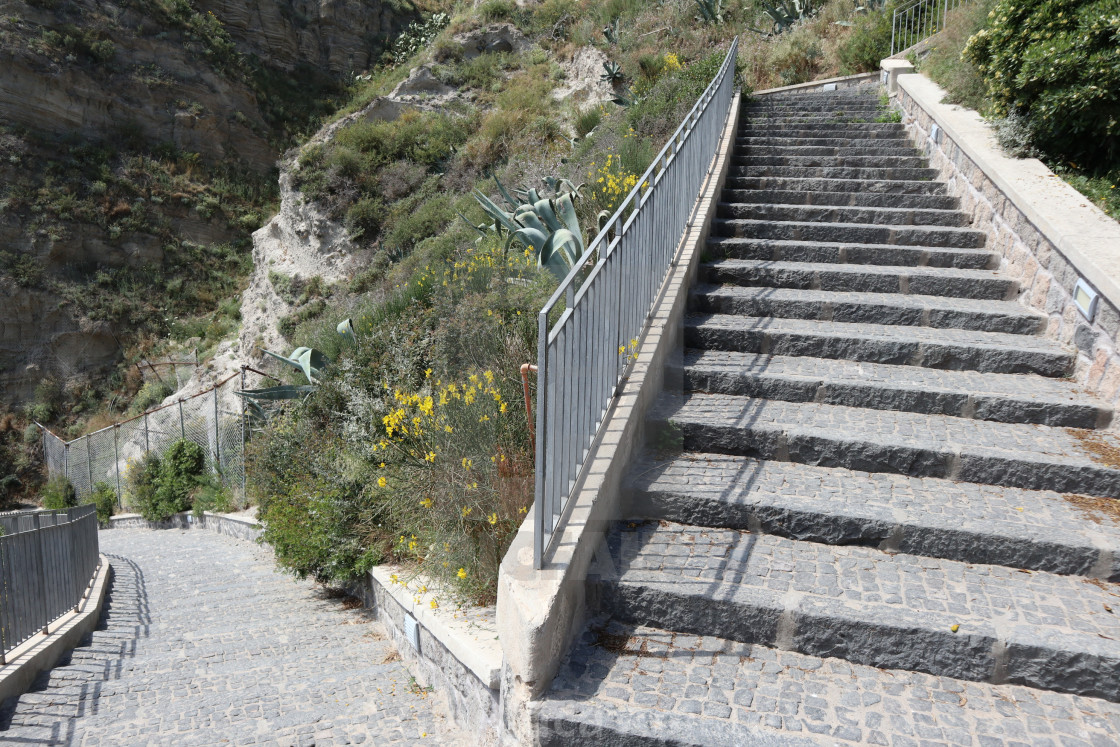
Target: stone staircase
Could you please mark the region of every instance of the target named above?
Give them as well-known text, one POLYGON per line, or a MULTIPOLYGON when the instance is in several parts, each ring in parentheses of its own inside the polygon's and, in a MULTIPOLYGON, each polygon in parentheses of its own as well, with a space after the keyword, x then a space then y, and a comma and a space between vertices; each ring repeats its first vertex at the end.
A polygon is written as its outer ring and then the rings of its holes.
POLYGON ((615 524, 599 551, 587 593, 594 617, 535 713, 541 744, 647 744, 1120 745, 1120 488, 1120 438, 1109 427, 1113 413, 1066 380, 1075 353, 1041 336, 1047 319, 1017 302, 1017 283, 998 272, 999 260, 896 123, 882 122, 877 88, 775 96, 745 107, 729 176, 685 326, 681 392, 667 392, 650 417, 662 430, 629 479, 629 519, 615 524))

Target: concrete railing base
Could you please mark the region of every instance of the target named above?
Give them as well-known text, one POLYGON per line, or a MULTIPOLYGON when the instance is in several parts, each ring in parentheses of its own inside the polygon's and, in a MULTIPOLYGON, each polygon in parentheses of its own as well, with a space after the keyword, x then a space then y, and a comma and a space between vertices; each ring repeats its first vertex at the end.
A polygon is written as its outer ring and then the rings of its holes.
POLYGON ((6 657, 7 663, 0 668, 0 701, 25 693, 40 672, 51 668, 68 652, 79 645, 83 638, 94 630, 98 623, 111 576, 112 569, 107 559, 102 554, 98 568, 85 597, 76 612, 71 612, 49 625, 46 634, 38 634, 11 651, 6 657))
POLYGON ((561 521, 556 548, 539 571, 534 568, 533 545, 534 509, 530 511, 502 561, 499 580, 497 621, 503 656, 500 719, 503 743, 533 743, 532 701, 548 687, 574 637, 585 622, 585 581, 592 557, 611 521, 617 519, 622 499, 622 483, 633 457, 639 452, 643 441, 646 414, 662 391, 668 360, 681 346, 681 324, 686 308, 689 288, 693 285, 720 193, 727 174, 738 118, 740 95, 735 93, 718 152, 675 260, 657 298, 652 319, 640 341, 639 353, 619 395, 611 406, 587 457, 584 474, 570 499, 566 516, 561 521))

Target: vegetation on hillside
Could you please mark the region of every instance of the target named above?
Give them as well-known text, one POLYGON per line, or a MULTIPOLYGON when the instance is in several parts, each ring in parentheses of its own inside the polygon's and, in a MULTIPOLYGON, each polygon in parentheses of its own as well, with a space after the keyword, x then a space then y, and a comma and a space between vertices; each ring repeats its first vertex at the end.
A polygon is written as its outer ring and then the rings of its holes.
MULTIPOLYGON (((484 227, 493 221, 474 196, 479 192, 501 202, 497 186, 545 188, 543 178, 569 179, 585 243, 595 236, 598 216, 618 206, 718 69, 732 36, 742 32, 737 74, 746 89, 795 83, 842 72, 841 51, 859 16, 850 0, 825 3, 801 20, 779 27, 760 5, 726 3, 719 9, 722 22, 705 19, 695 2, 640 3, 635 0, 550 0, 523 8, 504 0, 487 0, 474 9, 459 9, 429 46, 394 69, 375 71, 342 112, 355 111, 405 78, 403 70, 425 62, 435 77, 459 93, 440 110, 408 112, 393 122, 356 120, 325 141, 302 149, 293 181, 303 194, 345 225, 370 259, 345 290, 318 301, 314 314, 285 330, 291 344, 316 347, 332 361, 314 394, 276 414, 250 446, 249 487, 281 565, 328 582, 354 579, 376 563, 393 561, 417 569, 467 599, 492 601, 500 559, 532 501, 533 453, 518 367, 535 360, 538 310, 554 285, 554 276, 536 269, 535 247, 507 243, 484 227), (602 51, 607 61, 601 75, 615 88, 615 102, 556 101, 550 94, 566 78, 565 62, 588 45, 602 51), (456 37, 490 23, 513 23, 533 44, 525 51, 466 55, 456 37), (356 326, 356 343, 341 342, 334 325, 348 316, 356 326), (745 27, 766 28, 771 35, 744 32, 745 27)), ((619 351, 620 366, 632 351, 619 351)))
POLYGON ((948 90, 950 101, 971 107, 993 120, 1001 145, 1013 155, 1037 157, 1114 218, 1120 220, 1120 144, 1120 5, 1114 0, 981 0, 951 13, 948 26, 920 68, 948 90))

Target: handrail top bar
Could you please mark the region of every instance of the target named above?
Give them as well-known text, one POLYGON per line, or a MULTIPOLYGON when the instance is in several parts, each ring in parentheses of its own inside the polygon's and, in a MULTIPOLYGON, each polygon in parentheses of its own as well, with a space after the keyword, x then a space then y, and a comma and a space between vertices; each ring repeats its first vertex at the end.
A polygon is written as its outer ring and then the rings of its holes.
MULTIPOLYGON (((677 155, 673 150, 678 138, 692 120, 695 113, 706 105, 725 76, 737 50, 738 40, 737 35, 732 41, 721 67, 713 79, 651 163, 625 198, 579 259, 558 286, 556 290, 541 309, 541 314, 548 314, 566 294, 569 288, 575 281, 584 266, 615 225, 624 218, 623 213, 637 196, 640 200, 643 187, 655 174, 655 170, 661 163, 663 157, 670 154, 670 162, 677 155)), ((600 255, 599 263, 606 258, 600 255)), ((629 221, 623 223, 624 231, 629 221)))

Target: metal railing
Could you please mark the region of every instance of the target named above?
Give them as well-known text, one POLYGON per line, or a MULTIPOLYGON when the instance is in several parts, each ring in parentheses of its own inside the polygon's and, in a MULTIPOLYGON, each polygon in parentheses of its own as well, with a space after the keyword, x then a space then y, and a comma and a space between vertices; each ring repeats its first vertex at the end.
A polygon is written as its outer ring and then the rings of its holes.
POLYGON ((49 625, 71 611, 78 611, 90 587, 99 563, 97 512, 92 504, 59 511, 16 512, 0 514, 0 524, 5 532, 0 538, 0 664, 6 664, 9 652, 36 634, 49 632, 49 625))
POLYGON ((534 563, 539 570, 555 536, 557 526, 584 465, 585 459, 634 352, 632 343, 642 334, 658 291, 666 276, 714 157, 732 101, 738 38, 734 39, 720 69, 688 115, 539 313, 537 424, 535 494, 534 563))
POLYGON ((891 57, 924 41, 945 28, 947 16, 950 11, 965 4, 971 0, 911 0, 898 6, 893 13, 892 26, 891 57))
POLYGON ((136 463, 148 453, 160 455, 179 439, 191 440, 203 448, 208 469, 220 476, 224 484, 239 491, 243 488, 244 474, 243 453, 246 425, 244 401, 234 393, 244 388, 245 368, 239 376, 234 374, 209 389, 67 442, 40 425, 43 440, 44 456, 50 477, 64 475, 72 484, 79 499, 89 495, 98 483, 106 483, 117 493, 119 503, 127 482, 129 464, 136 463))

